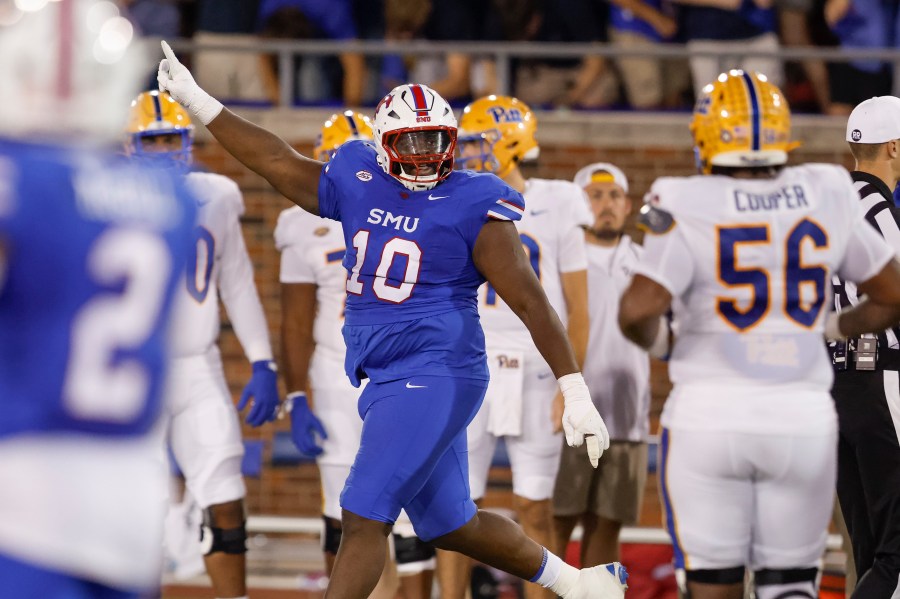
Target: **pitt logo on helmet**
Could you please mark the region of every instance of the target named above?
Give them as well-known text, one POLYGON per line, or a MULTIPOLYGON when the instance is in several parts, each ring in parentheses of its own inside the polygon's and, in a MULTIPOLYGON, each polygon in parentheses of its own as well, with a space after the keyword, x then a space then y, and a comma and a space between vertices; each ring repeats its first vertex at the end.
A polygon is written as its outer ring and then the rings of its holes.
POLYGON ((502 106, 498 105, 487 109, 488 114, 490 114, 495 123, 522 123, 524 119, 521 111, 517 108, 511 108, 507 109, 502 106))
POLYGON ((459 163, 461 167, 495 174, 500 177, 504 177, 522 161, 538 158, 539 150, 535 135, 537 126, 536 118, 528 106, 514 97, 490 95, 474 101, 465 108, 460 123, 460 150, 459 163))
POLYGON ((761 73, 731 70, 703 88, 702 95, 697 102, 690 128, 694 140, 695 152, 699 171, 707 175, 716 167, 761 167, 785 165, 789 152, 800 144, 790 141, 790 110, 782 92, 761 73))

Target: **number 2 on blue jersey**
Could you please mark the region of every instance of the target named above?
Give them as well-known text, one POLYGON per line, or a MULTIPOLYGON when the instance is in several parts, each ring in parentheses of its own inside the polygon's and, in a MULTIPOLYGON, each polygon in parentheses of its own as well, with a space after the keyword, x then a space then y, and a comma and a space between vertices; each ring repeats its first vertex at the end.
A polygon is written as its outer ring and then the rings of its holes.
MULTIPOLYGON (((541 279, 540 262, 540 246, 537 240, 525 233, 520 233, 520 239, 533 269, 539 280, 541 279)), ((488 306, 495 306, 497 302, 496 290, 488 283, 486 288, 485 303, 488 306)))
MULTIPOLYGON (((721 283, 728 287, 750 287, 754 293, 752 299, 743 310, 734 298, 722 297, 717 298, 717 311, 722 318, 737 330, 743 332, 759 323, 768 313, 770 307, 770 275, 766 269, 741 267, 738 263, 738 249, 741 244, 772 244, 768 225, 738 225, 718 228, 718 275, 721 283)), ((785 240, 784 291, 784 312, 791 320, 806 328, 812 327, 821 312, 825 298, 826 268, 820 264, 808 265, 802 261, 802 243, 808 239, 818 250, 828 247, 828 236, 820 226, 810 219, 803 219, 790 231, 785 240), (813 288, 814 298, 811 302, 803 302, 802 291, 805 285, 813 288)))
POLYGON ((87 259, 86 272, 98 285, 112 287, 123 285, 120 291, 98 292, 80 308, 72 322, 70 351, 63 389, 63 401, 67 413, 76 420, 116 424, 126 428, 139 420, 144 413, 152 380, 152 373, 140 356, 132 353, 143 345, 154 332, 165 297, 165 292, 171 271, 171 257, 165 242, 159 237, 143 231, 118 229, 105 233, 93 244, 87 259))

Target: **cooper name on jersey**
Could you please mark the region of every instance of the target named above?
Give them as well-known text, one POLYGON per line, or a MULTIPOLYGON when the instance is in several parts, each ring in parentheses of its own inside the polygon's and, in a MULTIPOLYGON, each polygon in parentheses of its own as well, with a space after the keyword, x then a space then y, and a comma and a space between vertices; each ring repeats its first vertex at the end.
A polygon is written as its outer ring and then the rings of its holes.
POLYGON ((379 225, 386 227, 393 228, 398 231, 402 228, 405 232, 410 233, 414 232, 418 227, 419 221, 418 217, 412 218, 408 216, 400 215, 395 215, 389 211, 376 208, 369 210, 368 223, 379 225))
POLYGON ((809 208, 806 191, 802 185, 786 185, 777 190, 764 193, 758 193, 737 189, 733 193, 735 209, 739 212, 774 211, 779 210, 797 210, 809 208))

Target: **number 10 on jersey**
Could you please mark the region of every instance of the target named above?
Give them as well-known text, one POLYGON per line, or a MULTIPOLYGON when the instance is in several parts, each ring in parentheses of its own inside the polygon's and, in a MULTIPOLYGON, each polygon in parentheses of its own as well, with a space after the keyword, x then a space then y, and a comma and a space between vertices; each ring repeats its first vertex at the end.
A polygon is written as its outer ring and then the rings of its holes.
MULTIPOLYGON (((419 277, 422 253, 421 249, 414 241, 393 237, 382 247, 372 286, 374 293, 380 300, 400 304, 411 296, 419 277), (388 283, 388 275, 398 255, 406 258, 406 266, 401 284, 395 285, 388 283)), ((356 260, 346 284, 347 292, 356 295, 363 295, 364 284, 359 278, 369 250, 370 231, 362 229, 355 234, 352 240, 352 244, 356 252, 356 260)))

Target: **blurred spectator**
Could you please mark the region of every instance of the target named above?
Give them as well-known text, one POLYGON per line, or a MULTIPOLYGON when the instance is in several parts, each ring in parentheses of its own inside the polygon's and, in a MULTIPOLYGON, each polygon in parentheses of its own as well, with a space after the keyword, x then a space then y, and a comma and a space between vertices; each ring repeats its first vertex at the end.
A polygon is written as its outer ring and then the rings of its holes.
MULTIPOLYGON (((648 109, 680 105, 682 93, 689 81, 687 66, 684 61, 633 57, 618 59, 617 66, 629 103, 633 108, 648 109)), ((644 48, 663 42, 673 42, 677 31, 677 25, 670 2, 661 0, 610 0, 610 37, 613 44, 625 49, 644 48)))
MULTIPOLYGON (((895 45, 896 0, 827 0, 825 7, 826 22, 838 38, 842 48, 873 48, 890 47, 895 45)), ((868 98, 891 94, 893 74, 890 64, 874 60, 833 63, 829 65, 831 104, 829 113, 835 115, 849 115, 855 105, 868 98)))
MULTIPOLYGON (((453 2, 433 2, 429 0, 385 0, 386 39, 397 41, 408 41, 414 39, 425 39, 433 41, 476 41, 483 38, 481 28, 485 11, 485 0, 457 0, 453 2)), ((386 58, 382 73, 383 85, 386 90, 408 81, 425 83, 449 101, 467 99, 472 91, 470 72, 473 63, 470 55, 462 53, 449 53, 442 57, 422 56, 392 56, 386 58)))
MULTIPOLYGON (((211 94, 224 102, 243 101, 257 102, 265 100, 266 96, 259 69, 259 55, 251 52, 230 52, 226 50, 204 50, 196 53, 192 58, 198 83, 211 94)), ((197 31, 193 39, 199 43, 223 44, 232 47, 253 48, 259 43, 254 33, 259 0, 197 0, 197 31)))
POLYGON ((127 11, 130 18, 142 35, 171 39, 179 37, 181 32, 181 14, 175 0, 123 0, 121 4, 127 11))
MULTIPOLYGON (((287 39, 325 39, 346 41, 359 38, 354 20, 352 0, 261 0, 258 17, 259 31, 263 37, 287 39)), ((360 53, 345 52, 339 55, 337 63, 331 57, 306 57, 293 61, 296 74, 294 96, 302 102, 340 102, 351 107, 361 106, 366 79, 365 57, 360 53)), ((279 92, 277 56, 262 56, 260 66, 268 98, 274 103, 278 102, 279 92)))
MULTIPOLYGON (((815 7, 813 0, 775 0, 775 5, 778 10, 781 41, 786 47, 807 47, 815 45, 810 31, 810 18, 815 7)), ((820 60, 806 60, 801 62, 806 77, 812 89, 821 112, 826 113, 830 111, 831 99, 828 75, 825 64, 820 60)))
MULTIPOLYGON (((593 108, 609 106, 618 99, 618 85, 607 61, 601 56, 589 55, 579 60, 558 59, 528 60, 519 62, 515 70, 515 96, 531 105, 548 105, 593 108)), ((497 12, 501 17, 501 29, 509 41, 567 42, 600 43, 607 41, 607 2, 603 0, 494 0, 494 6, 503 8, 497 12), (516 24, 525 24, 528 28, 516 29, 516 24), (522 37, 515 37, 518 30, 522 37)))
POLYGON ((690 50, 710 52, 711 56, 698 57, 690 59, 695 94, 699 95, 700 90, 722 72, 736 68, 763 73, 773 84, 780 87, 784 81, 780 59, 747 54, 751 52, 777 53, 780 46, 775 30, 776 23, 772 0, 674 0, 681 5, 681 26, 684 38, 690 50))

